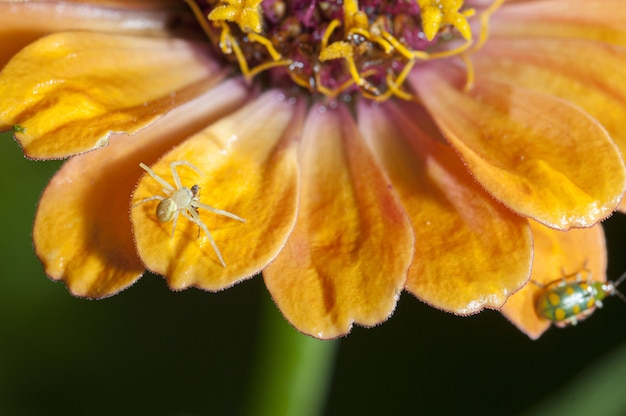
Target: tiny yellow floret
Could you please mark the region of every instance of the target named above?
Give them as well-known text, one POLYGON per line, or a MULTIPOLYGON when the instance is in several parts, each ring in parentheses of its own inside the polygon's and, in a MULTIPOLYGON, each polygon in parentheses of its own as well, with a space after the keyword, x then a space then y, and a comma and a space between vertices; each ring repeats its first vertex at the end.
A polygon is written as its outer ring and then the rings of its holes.
POLYGON ((369 25, 368 19, 365 13, 359 10, 358 0, 345 0, 343 5, 344 17, 344 21, 346 32, 355 29, 367 29, 369 25))
POLYGON ((208 14, 208 19, 215 22, 226 21, 232 22, 238 25, 243 32, 247 33, 252 32, 257 33, 261 33, 262 29, 262 13, 260 7, 261 0, 222 0, 220 4, 208 14))
POLYGON ((351 94, 358 91, 367 99, 384 101, 393 96, 408 101, 420 101, 409 89, 403 86, 417 62, 460 56, 467 69, 466 90, 472 89, 474 81, 473 66, 469 56, 482 47, 488 35, 489 18, 506 0, 495 0, 487 7, 481 5, 479 18, 474 20, 477 39, 473 40, 472 28, 467 20, 476 14, 475 8, 467 8, 464 0, 417 0, 401 7, 389 15, 378 15, 377 8, 370 3, 357 0, 342 0, 332 7, 342 7, 342 15, 334 8, 326 13, 331 2, 318 2, 319 11, 310 17, 312 21, 299 28, 297 22, 291 22, 300 13, 307 13, 315 4, 297 2, 293 7, 294 16, 290 16, 282 1, 266 3, 277 15, 266 21, 262 0, 221 0, 208 3, 213 8, 208 14, 197 4, 197 0, 183 0, 189 6, 212 43, 233 61, 237 61, 244 77, 249 81, 259 73, 281 67, 284 72, 276 74, 281 77, 286 73, 299 87, 335 98, 344 92, 351 94), (406 37, 406 30, 416 31, 419 38, 433 41, 426 44, 420 41, 416 45, 406 37), (309 33, 315 21, 318 25, 313 36, 309 33), (420 16, 414 13, 419 7, 420 16))
POLYGON ((421 10, 422 24, 424 34, 428 40, 433 40, 439 31, 446 25, 450 25, 457 29, 462 36, 467 40, 472 40, 471 28, 467 20, 467 18, 472 16, 475 12, 472 8, 459 13, 459 9, 463 6, 463 0, 416 0, 421 10))

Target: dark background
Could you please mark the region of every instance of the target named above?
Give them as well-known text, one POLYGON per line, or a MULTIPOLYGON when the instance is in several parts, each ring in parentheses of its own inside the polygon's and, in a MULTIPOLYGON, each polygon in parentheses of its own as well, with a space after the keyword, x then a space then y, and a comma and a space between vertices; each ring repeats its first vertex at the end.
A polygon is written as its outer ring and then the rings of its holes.
MULTIPOLYGON (((193 289, 178 293, 170 292, 161 277, 147 275, 131 288, 107 300, 92 301, 73 298, 62 284, 47 280, 33 252, 30 233, 38 197, 60 162, 32 162, 24 159, 18 145, 8 137, 0 137, 0 215, 1 221, 0 263, 0 415, 112 415, 204 415, 239 414, 249 396, 252 373, 260 342, 268 333, 259 329, 261 315, 269 307, 286 331, 292 331, 275 310, 259 277, 216 295, 193 289)), ((616 298, 607 300, 603 309, 575 328, 562 329, 551 328, 539 341, 531 341, 494 310, 464 319, 432 309, 405 292, 391 320, 373 329, 355 328, 351 334, 338 342, 336 360, 325 413, 331 415, 423 414, 466 415, 536 414, 552 404, 593 403, 595 416, 626 414, 623 388, 626 377, 626 305, 616 298)), ((624 250, 626 216, 616 214, 605 223, 609 247, 609 276, 614 279, 626 269, 624 250)))

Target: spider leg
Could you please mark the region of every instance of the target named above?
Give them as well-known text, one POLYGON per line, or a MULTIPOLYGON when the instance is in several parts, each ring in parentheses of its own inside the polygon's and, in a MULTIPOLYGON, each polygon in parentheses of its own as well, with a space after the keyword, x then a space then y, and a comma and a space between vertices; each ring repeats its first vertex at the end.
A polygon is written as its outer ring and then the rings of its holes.
POLYGON ((547 285, 531 279, 530 282, 531 282, 540 288, 542 288, 542 289, 547 287, 547 285))
POLYGON ((220 251, 211 235, 211 234, 207 227, 199 217, 196 211, 190 209, 190 210, 181 211, 185 217, 199 226, 203 230, 207 237, 214 251, 219 259, 223 267, 226 267, 226 263, 224 261, 220 251))
POLYGON ((175 191, 175 188, 174 188, 162 178, 156 174, 153 170, 146 165, 142 163, 140 163, 140 167, 146 171, 149 175, 159 183, 166 189, 170 190, 171 192, 175 191))
POLYGON ((172 230, 170 239, 173 239, 175 230, 176 228, 178 218, 179 214, 182 211, 178 210, 177 210, 175 214, 174 214, 172 230))
POLYGON ((177 189, 182 189, 182 183, 176 169, 179 166, 186 166, 192 169, 202 176, 204 175, 202 171, 194 165, 187 161, 174 161, 170 163, 170 167, 177 189))
MULTIPOLYGON (((192 214, 192 216, 196 217, 199 221, 200 219, 200 217, 199 212, 195 206, 190 205, 189 209, 195 213, 195 215, 192 214)), ((198 231, 197 235, 196 240, 200 237, 200 228, 198 225, 198 231)))
POLYGON ((242 222, 246 222, 246 220, 236 215, 226 211, 218 209, 202 203, 198 201, 192 201, 191 206, 194 207, 201 208, 219 215, 225 216, 242 222))
POLYGON ((132 205, 132 208, 134 208, 146 202, 148 202, 154 200, 162 200, 166 199, 165 197, 161 196, 151 196, 153 197, 146 198, 132 205))

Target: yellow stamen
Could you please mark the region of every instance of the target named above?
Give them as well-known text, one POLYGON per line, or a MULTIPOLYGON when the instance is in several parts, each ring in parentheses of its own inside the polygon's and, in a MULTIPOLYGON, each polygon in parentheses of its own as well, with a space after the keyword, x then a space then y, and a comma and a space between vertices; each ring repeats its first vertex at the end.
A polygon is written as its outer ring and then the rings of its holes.
POLYGON ((333 43, 320 52, 320 60, 323 61, 344 58, 348 64, 348 69, 353 79, 356 84, 377 95, 379 94, 379 91, 364 78, 361 76, 354 60, 354 49, 352 45, 344 41, 339 41, 333 43))
MULTIPOLYGON (((394 51, 394 47, 381 36, 375 35, 368 31, 364 29, 358 28, 353 28, 351 31, 352 34, 358 34, 371 41, 377 44, 382 48, 385 53, 390 54, 394 51)), ((388 32, 381 31, 381 33, 386 33, 388 32)))
POLYGON ((312 91, 316 91, 314 79, 309 78, 308 80, 303 78, 299 77, 297 73, 293 71, 289 71, 288 73, 291 79, 298 85, 306 89, 312 91))
POLYGON ((249 33, 248 38, 252 41, 262 44, 267 50, 270 55, 274 61, 279 61, 282 57, 280 53, 274 48, 273 44, 270 40, 263 36, 256 33, 249 33))
POLYGON ((280 61, 269 62, 261 64, 257 66, 250 70, 246 76, 246 78, 250 79, 259 74, 269 69, 282 66, 288 66, 293 62, 290 60, 278 60, 280 61))
POLYGON ((346 81, 338 87, 333 89, 327 87, 323 85, 319 79, 319 74, 316 73, 316 89, 323 94, 328 97, 334 98, 351 86, 354 85, 354 80, 350 79, 346 81))
POLYGON ((232 45, 236 43, 236 39, 230 34, 230 28, 226 23, 222 22, 221 27, 222 25, 222 31, 220 35, 220 40, 219 44, 220 48, 224 54, 229 54, 233 53, 232 45))
POLYGON ((360 29, 366 29, 369 24, 368 17, 361 11, 359 9, 358 0, 345 0, 343 5, 344 17, 345 21, 344 22, 347 32, 351 31, 353 28, 360 29))
POLYGON ((237 41, 230 33, 230 29, 226 23, 222 21, 221 25, 223 26, 220 38, 220 49, 226 54, 230 54, 234 53, 242 72, 246 79, 250 80, 253 76, 259 72, 256 69, 250 70, 246 58, 237 41))
POLYGON ((196 19, 205 33, 212 42, 216 41, 214 33, 210 28, 205 17, 203 13, 195 1, 196 0, 184 0, 185 2, 190 8, 196 19))
POLYGON ((473 46, 467 53, 474 53, 480 49, 484 44, 488 36, 489 32, 489 20, 492 15, 501 7, 505 0, 495 0, 480 16, 480 24, 481 28, 478 41, 475 42, 473 46))
POLYGON ((401 36, 403 22, 398 30, 396 24, 388 15, 372 19, 360 8, 358 0, 343 0, 343 19, 333 19, 327 26, 317 47, 311 49, 320 51, 308 61, 286 59, 281 53, 289 54, 285 48, 292 42, 290 36, 298 36, 299 32, 277 31, 271 26, 264 31, 262 0, 220 0, 206 18, 195 0, 183 0, 188 4, 206 33, 224 54, 234 56, 244 76, 249 79, 264 71, 277 67, 287 67, 286 71, 294 83, 313 92, 318 92, 333 97, 347 90, 352 86, 358 86, 365 97, 379 101, 395 97, 405 100, 418 100, 411 92, 403 86, 417 62, 459 56, 465 65, 467 74, 464 90, 471 90, 475 81, 475 74, 470 55, 482 47, 489 33, 489 18, 506 0, 496 0, 480 14, 477 41, 472 40, 472 32, 468 19, 477 13, 473 8, 462 10, 465 0, 415 0, 420 9, 422 28, 425 38, 437 41, 429 46, 429 50, 412 49, 401 36), (448 32, 453 27, 460 35, 450 50, 444 44, 447 37, 440 34, 448 32), (340 59, 344 61, 341 66, 327 66, 323 62, 340 59), (322 78, 328 76, 338 76, 329 83, 335 85, 341 82, 338 87, 328 87, 329 82, 322 78), (208 20, 212 21, 214 26, 210 27, 208 20))
POLYGON ((400 86, 403 84, 416 63, 416 60, 412 60, 406 65, 395 80, 394 80, 388 73, 386 79, 389 86, 389 90, 385 93, 386 97, 384 98, 378 99, 378 101, 383 101, 389 98, 393 95, 397 96, 401 99, 408 101, 417 101, 415 96, 400 89, 400 86))
MULTIPOLYGON (((415 96, 401 89, 399 85, 403 83, 402 79, 399 84, 396 84, 396 81, 392 78, 390 74, 387 74, 386 79, 388 87, 389 85, 388 95, 387 99, 391 97, 392 95, 406 101, 410 101, 415 100, 415 96)), ((384 101, 383 99, 379 101, 384 101)))
MULTIPOLYGON (((207 18, 221 27, 219 46, 223 53, 227 55, 234 53, 244 77, 249 80, 259 73, 274 67, 291 65, 292 60, 282 59, 281 54, 276 50, 272 42, 261 34, 262 26, 262 15, 260 7, 261 0, 222 0, 221 4, 211 11, 207 18), (235 36, 233 36, 227 22, 235 22, 246 35, 250 41, 263 45, 273 61, 260 64, 250 69, 244 53, 241 48, 235 36)), ((185 0, 196 16, 202 13, 194 0, 185 0)), ((205 20, 198 18, 203 30, 213 39, 212 33, 205 20)))
POLYGON ((326 49, 328 45, 329 39, 332 34, 341 24, 340 20, 334 19, 333 19, 327 27, 321 40, 321 51, 325 50, 326 49))

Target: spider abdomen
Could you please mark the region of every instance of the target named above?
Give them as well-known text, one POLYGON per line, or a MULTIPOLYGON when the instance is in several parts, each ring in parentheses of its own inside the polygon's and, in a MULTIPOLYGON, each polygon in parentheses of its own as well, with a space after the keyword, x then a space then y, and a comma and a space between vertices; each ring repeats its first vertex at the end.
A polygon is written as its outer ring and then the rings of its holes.
POLYGON ((184 187, 173 193, 170 198, 167 198, 161 201, 157 206, 157 217, 160 222, 167 222, 173 219, 177 211, 182 207, 190 206, 196 194, 191 189, 184 187))
POLYGON ((159 202, 156 209, 156 216, 160 222, 166 222, 171 221, 177 211, 177 204, 170 197, 159 202))

